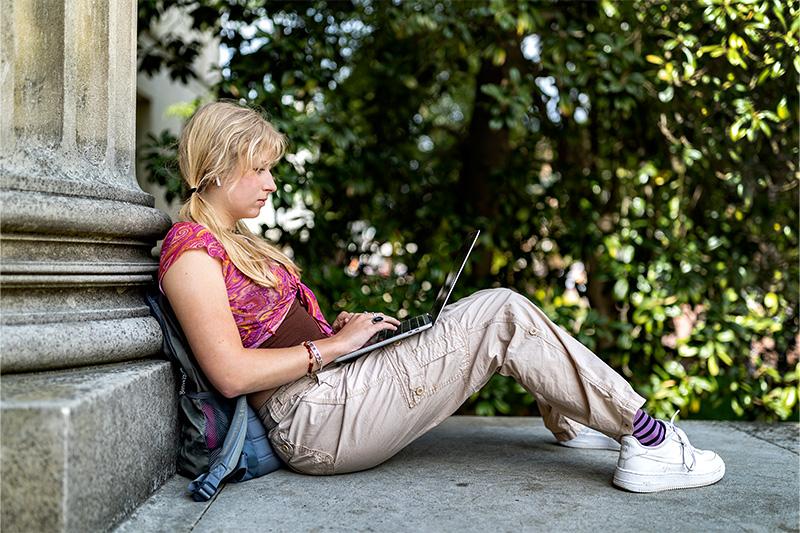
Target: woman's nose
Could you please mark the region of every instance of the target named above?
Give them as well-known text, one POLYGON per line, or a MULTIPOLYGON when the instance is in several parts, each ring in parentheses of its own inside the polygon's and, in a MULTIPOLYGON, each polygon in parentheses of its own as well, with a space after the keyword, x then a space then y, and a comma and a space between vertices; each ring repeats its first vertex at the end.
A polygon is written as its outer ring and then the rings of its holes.
POLYGON ((267 171, 265 180, 263 186, 264 190, 270 193, 275 192, 276 188, 277 188, 273 177, 271 172, 267 171))

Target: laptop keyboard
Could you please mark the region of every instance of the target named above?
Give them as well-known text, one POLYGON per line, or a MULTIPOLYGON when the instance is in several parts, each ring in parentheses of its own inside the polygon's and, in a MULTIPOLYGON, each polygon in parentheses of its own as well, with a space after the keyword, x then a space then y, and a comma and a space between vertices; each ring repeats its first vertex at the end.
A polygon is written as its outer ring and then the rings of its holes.
POLYGON ((371 338, 367 345, 382 341, 407 332, 431 322, 431 318, 429 314, 426 314, 413 317, 409 319, 402 321, 396 330, 383 330, 371 338))

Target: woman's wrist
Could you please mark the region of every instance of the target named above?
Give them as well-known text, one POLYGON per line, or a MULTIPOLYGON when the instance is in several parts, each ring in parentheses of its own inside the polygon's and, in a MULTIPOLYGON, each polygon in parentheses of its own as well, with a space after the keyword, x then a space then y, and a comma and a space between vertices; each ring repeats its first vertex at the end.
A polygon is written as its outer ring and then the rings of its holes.
POLYGON ((324 365, 321 354, 315 343, 313 341, 307 340, 302 343, 308 353, 309 359, 307 375, 311 377, 315 376, 318 371, 322 370, 324 365))
POLYGON ((322 358, 323 368, 345 353, 338 338, 334 335, 326 338, 314 341, 314 343, 318 349, 322 358))

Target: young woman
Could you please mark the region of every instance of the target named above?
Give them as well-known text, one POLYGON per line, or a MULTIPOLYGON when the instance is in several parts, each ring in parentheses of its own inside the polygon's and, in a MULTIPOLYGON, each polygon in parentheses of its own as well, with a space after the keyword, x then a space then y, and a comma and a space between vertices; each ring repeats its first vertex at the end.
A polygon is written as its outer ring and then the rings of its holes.
POLYGON ((641 408, 645 402, 620 375, 554 323, 527 298, 509 289, 481 290, 446 307, 433 328, 344 364, 330 364, 339 356, 359 348, 381 329, 396 329, 397 319, 377 313, 340 313, 331 325, 327 322, 311 289, 301 282, 299 269, 288 257, 249 230, 240 220, 257 216, 276 187, 270 168, 283 156, 286 139, 254 110, 223 101, 202 106, 185 127, 179 143, 180 170, 192 193, 163 242, 158 283, 172 305, 200 365, 212 384, 228 398, 245 394, 263 422, 276 452, 294 471, 311 474, 331 474, 355 471, 377 466, 452 414, 470 395, 481 388, 495 372, 513 377, 535 397, 547 428, 566 446, 620 450, 613 483, 630 491, 649 492, 714 484, 724 476, 725 466, 718 454, 693 448, 684 432, 671 422, 652 419, 641 408))

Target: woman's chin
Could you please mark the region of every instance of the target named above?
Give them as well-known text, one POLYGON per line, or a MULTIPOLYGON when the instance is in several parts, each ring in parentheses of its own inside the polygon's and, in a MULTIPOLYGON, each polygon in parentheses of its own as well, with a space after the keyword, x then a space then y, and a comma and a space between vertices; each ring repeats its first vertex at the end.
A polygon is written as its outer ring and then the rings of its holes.
POLYGON ((258 217, 260 214, 261 208, 253 208, 245 211, 242 211, 238 219, 241 220, 252 219, 258 217))

